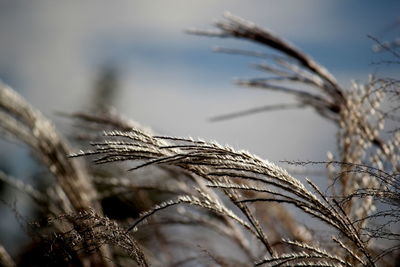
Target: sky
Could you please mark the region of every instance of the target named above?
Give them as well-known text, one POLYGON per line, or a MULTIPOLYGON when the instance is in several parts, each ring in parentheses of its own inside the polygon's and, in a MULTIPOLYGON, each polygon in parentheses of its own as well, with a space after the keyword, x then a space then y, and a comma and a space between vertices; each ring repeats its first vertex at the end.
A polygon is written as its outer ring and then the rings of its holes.
POLYGON ((246 150, 273 161, 317 159, 325 156, 327 150, 335 150, 335 128, 309 110, 299 111, 270 112, 216 123, 209 122, 209 117, 264 105, 291 101, 286 96, 258 90, 241 88, 232 83, 237 78, 263 77, 261 73, 249 67, 258 60, 243 57, 213 53, 212 48, 216 46, 235 48, 249 48, 263 52, 265 48, 242 41, 210 38, 188 35, 184 31, 191 28, 210 29, 215 21, 222 19, 222 14, 227 11, 252 21, 282 36, 307 53, 333 73, 342 85, 348 86, 352 79, 366 81, 370 73, 380 74, 397 73, 394 67, 371 64, 383 56, 374 54, 370 47, 375 43, 366 36, 371 35, 385 41, 399 34, 400 1, 318 1, 314 0, 246 1, 194 1, 190 0, 148 1, 127 0, 107 1, 55 1, 51 0, 25 1, 0 0, 0 79, 14 88, 62 129, 68 129, 68 122, 55 114, 59 112, 71 112, 84 109, 89 105, 95 83, 102 68, 110 64, 118 71, 119 85, 116 97, 112 104, 124 115, 154 129, 157 133, 214 140, 246 150))
POLYGON ((274 112, 218 123, 209 123, 209 117, 285 100, 285 96, 239 88, 232 83, 233 79, 257 77, 262 75, 248 66, 256 60, 241 57, 212 53, 211 48, 217 46, 240 48, 246 46, 262 52, 264 48, 239 41, 217 39, 186 35, 183 30, 190 28, 207 29, 227 11, 252 21, 279 34, 309 54, 333 73, 341 84, 348 85, 351 79, 367 80, 367 74, 382 71, 370 63, 377 57, 371 51, 372 41, 368 38, 368 34, 384 39, 394 32, 387 29, 399 19, 400 1, 353 1, 349 2, 304 0, 292 1, 190 1, 134 1, 130 0, 106 1, 14 1, 0 0, 0 79, 11 86, 57 123, 66 123, 54 114, 59 111, 68 112, 83 110, 90 100, 93 86, 102 67, 110 63, 119 70, 120 87, 114 105, 121 113, 164 134, 205 138, 247 149, 254 153, 273 160, 322 157, 334 144, 331 140, 335 129, 310 112, 287 111, 279 113, 274 112))
MULTIPOLYGON (((234 79, 259 77, 263 74, 249 67, 258 60, 244 57, 212 53, 212 47, 219 46, 233 48, 251 48, 257 51, 265 51, 263 47, 236 40, 217 39, 187 35, 184 31, 190 28, 210 29, 215 21, 222 19, 223 13, 227 11, 251 21, 280 35, 310 55, 332 72, 343 86, 348 86, 352 79, 366 81, 370 73, 383 75, 397 73, 393 66, 371 64, 385 56, 373 54, 371 47, 374 43, 367 35, 372 35, 384 41, 399 35, 400 1, 392 0, 381 1, 365 0, 344 1, 324 0, 275 0, 253 1, 223 0, 219 1, 205 0, 200 1, 188 0, 148 1, 129 0, 67 1, 41 0, 30 1, 14 0, 0 0, 0 80, 12 87, 65 131, 71 131, 68 121, 56 115, 57 112, 84 111, 90 102, 94 85, 103 67, 111 64, 118 72, 118 90, 113 104, 121 113, 161 134, 215 140, 222 144, 228 144, 238 149, 244 149, 272 161, 289 160, 317 160, 325 157, 327 151, 335 151, 335 127, 314 114, 311 110, 271 112, 215 123, 209 121, 209 117, 269 104, 288 102, 287 96, 259 90, 241 88, 233 84, 234 79)), ((7 161, 13 174, 20 177, 29 172, 31 165, 26 159, 31 157, 26 151, 4 142, 0 142, 0 151, 8 151, 6 156, 0 152, 0 160, 7 161)))

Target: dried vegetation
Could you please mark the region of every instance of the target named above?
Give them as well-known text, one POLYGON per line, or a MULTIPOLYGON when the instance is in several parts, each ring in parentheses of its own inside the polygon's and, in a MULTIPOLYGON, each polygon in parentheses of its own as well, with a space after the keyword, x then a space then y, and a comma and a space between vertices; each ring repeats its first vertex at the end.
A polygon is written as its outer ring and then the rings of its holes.
MULTIPOLYGON (((54 183, 43 192, 4 173, 0 173, 1 180, 27 194, 37 203, 46 219, 34 227, 31 248, 14 261, 4 248, 0 246, 0 263, 5 266, 23 265, 40 266, 50 265, 75 266, 148 266, 216 266, 394 266, 398 258, 399 241, 400 199, 399 180, 400 160, 399 151, 400 135, 399 128, 389 129, 384 123, 395 125, 398 120, 399 80, 371 77, 366 84, 355 83, 349 88, 342 88, 326 69, 301 51, 278 36, 252 23, 227 14, 224 20, 216 23, 216 31, 191 30, 190 34, 243 39, 260 44, 276 52, 272 55, 235 49, 217 48, 219 52, 249 56, 265 60, 254 66, 265 73, 266 78, 237 81, 238 85, 283 92, 295 97, 296 103, 256 108, 215 118, 224 119, 274 109, 298 107, 311 107, 322 117, 334 123, 337 128, 337 152, 318 162, 290 162, 311 168, 315 165, 326 165, 328 189, 320 189, 311 177, 304 182, 277 165, 245 151, 239 151, 213 142, 157 135, 135 123, 122 118, 114 112, 78 113, 68 115, 82 128, 74 137, 84 149, 73 151, 48 120, 13 90, 2 84, 0 90, 0 126, 4 136, 24 142, 55 178, 54 183), (323 233, 315 231, 300 223, 292 217, 291 206, 326 228, 323 233)), ((384 49, 393 51, 398 61, 396 48, 381 45, 384 49)))

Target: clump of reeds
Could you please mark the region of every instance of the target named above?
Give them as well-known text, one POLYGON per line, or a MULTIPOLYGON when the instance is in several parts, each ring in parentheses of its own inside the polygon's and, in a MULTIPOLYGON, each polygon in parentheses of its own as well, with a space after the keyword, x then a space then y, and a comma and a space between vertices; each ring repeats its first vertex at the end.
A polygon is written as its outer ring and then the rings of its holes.
MULTIPOLYGON (((399 95, 398 81, 371 77, 366 84, 355 84, 350 88, 342 88, 331 73, 306 54, 278 36, 250 22, 227 14, 224 20, 215 24, 217 31, 191 30, 193 34, 244 39, 261 44, 277 52, 272 55, 245 50, 218 48, 219 52, 246 55, 269 61, 254 66, 266 73, 266 78, 238 81, 239 85, 284 92, 294 96, 297 103, 258 108, 217 118, 222 119, 271 109, 294 107, 311 107, 320 115, 336 124, 338 153, 320 161, 290 163, 300 165, 325 164, 328 171, 329 191, 321 190, 310 178, 304 183, 281 167, 245 151, 241 151, 213 142, 159 135, 111 112, 70 114, 82 129, 74 138, 83 146, 89 142, 90 147, 77 151, 70 150, 66 140, 59 135, 52 124, 9 87, 2 85, 0 89, 0 126, 6 136, 20 140, 28 145, 56 179, 54 184, 43 193, 2 173, 1 179, 32 197, 48 219, 44 225, 37 226, 34 247, 50 248, 45 254, 42 249, 32 260, 31 264, 52 264, 94 266, 131 265, 148 266, 184 265, 259 266, 395 266, 399 237, 396 227, 400 218, 399 168, 400 163, 399 150, 400 137, 398 128, 385 135, 385 121, 397 119, 396 109, 385 110, 385 101, 399 95), (294 207, 326 227, 328 235, 322 235, 297 222, 291 215, 289 207, 294 207), (378 242, 383 239, 391 242, 378 242)), ((0 260, 4 266, 14 266, 13 259, 1 247, 0 260)))

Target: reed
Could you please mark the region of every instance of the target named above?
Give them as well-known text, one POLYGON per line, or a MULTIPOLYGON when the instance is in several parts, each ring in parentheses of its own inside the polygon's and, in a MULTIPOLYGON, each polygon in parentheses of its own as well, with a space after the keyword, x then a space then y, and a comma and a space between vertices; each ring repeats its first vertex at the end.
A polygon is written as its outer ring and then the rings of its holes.
MULTIPOLYGON (((25 143, 54 177, 54 183, 43 192, 0 171, 0 179, 31 197, 40 208, 47 222, 36 225, 31 250, 40 252, 29 258, 30 265, 95 266, 164 266, 168 265, 235 266, 395 266, 399 256, 399 235, 398 230, 400 194, 399 183, 400 156, 399 152, 400 136, 398 127, 389 131, 384 122, 398 120, 399 81, 395 79, 384 79, 371 76, 365 84, 355 83, 349 88, 342 88, 331 73, 316 61, 296 47, 268 30, 230 14, 225 14, 225 18, 215 24, 215 30, 190 30, 189 33, 204 36, 242 39, 260 44, 273 51, 272 55, 266 53, 219 47, 216 52, 244 55, 266 61, 253 65, 265 74, 265 78, 237 81, 240 86, 283 92, 295 97, 295 103, 253 108, 249 110, 215 117, 220 120, 278 109, 310 107, 318 114, 336 125, 338 153, 320 161, 286 162, 296 166, 325 165, 327 170, 328 189, 318 187, 311 177, 304 182, 281 167, 246 151, 202 140, 159 135, 150 130, 122 117, 116 111, 82 112, 66 115, 82 128, 72 139, 83 149, 72 149, 68 140, 60 135, 50 121, 7 85, 0 85, 0 127, 4 136, 25 143), (296 209, 324 227, 325 234, 318 233, 297 222, 292 216, 292 209, 296 209)), ((29 252, 19 258, 12 259, 4 248, 0 246, 0 264, 6 266, 25 265, 29 252)), ((382 49, 390 49, 389 45, 378 43, 382 49)))

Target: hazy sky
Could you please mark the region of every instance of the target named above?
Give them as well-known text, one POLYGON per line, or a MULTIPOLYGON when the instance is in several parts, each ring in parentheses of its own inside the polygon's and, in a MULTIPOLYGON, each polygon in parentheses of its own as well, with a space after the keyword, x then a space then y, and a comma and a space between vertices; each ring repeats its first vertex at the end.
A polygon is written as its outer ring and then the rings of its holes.
MULTIPOLYGON (((236 78, 259 77, 263 75, 248 66, 258 60, 212 53, 211 49, 214 45, 232 47, 249 47, 246 42, 207 38, 184 34, 184 28, 208 28, 227 11, 257 23, 282 35, 328 68, 346 86, 352 78, 366 81, 368 73, 375 72, 394 71, 389 68, 370 64, 378 57, 371 52, 372 41, 366 37, 370 34, 385 39, 399 33, 399 26, 395 32, 391 27, 399 19, 400 1, 335 1, 331 0, 261 1, 193 1, 189 0, 149 1, 120 0, 116 1, 32 1, 0 0, 0 79, 9 84, 50 117, 58 122, 66 122, 53 115, 58 111, 68 111, 82 110, 90 102, 91 90, 101 67, 111 62, 120 72, 120 86, 115 105, 122 113, 165 134, 200 137, 234 145, 273 160, 288 159, 314 159, 325 155, 327 149, 334 149, 334 128, 309 111, 287 111, 280 113, 272 112, 234 120, 217 123, 208 122, 209 117, 220 114, 278 102, 290 102, 283 96, 268 92, 239 88, 231 83, 236 78)), ((261 46, 250 46, 258 51, 264 51, 261 46)))

